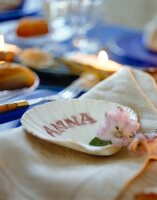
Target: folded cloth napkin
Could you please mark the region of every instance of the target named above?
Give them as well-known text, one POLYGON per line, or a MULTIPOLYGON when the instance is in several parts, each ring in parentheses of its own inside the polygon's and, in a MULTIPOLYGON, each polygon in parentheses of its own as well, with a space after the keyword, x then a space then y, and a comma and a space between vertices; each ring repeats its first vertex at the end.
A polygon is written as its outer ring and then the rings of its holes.
POLYGON ((141 131, 144 132, 152 132, 156 130, 157 128, 157 123, 156 125, 157 117, 157 87, 156 83, 152 77, 144 72, 138 70, 134 70, 129 68, 125 68, 120 71, 112 76, 96 85, 95 87, 85 94, 82 98, 86 98, 101 99, 112 102, 120 103, 121 104, 129 107, 136 111, 138 115, 140 123, 141 123, 141 131))
POLYGON ((153 200, 157 199, 157 181, 157 176, 155 176, 157 172, 157 162, 154 162, 153 158, 152 160, 148 160, 150 161, 144 167, 142 171, 130 181, 128 183, 123 189, 124 190, 120 193, 119 197, 116 198, 116 200, 134 200, 136 196, 137 199, 135 200, 153 200), (152 198, 147 196, 147 197, 140 198, 139 195, 141 195, 142 194, 146 194, 152 196, 151 194, 155 194, 156 196, 156 197, 152 198), (138 199, 137 197, 138 196, 138 199))
MULTIPOLYGON (((146 161, 146 157, 135 157, 131 155, 126 151, 122 150, 115 155, 108 157, 98 157, 79 152, 43 141, 27 133, 21 128, 17 128, 15 129, 1 132, 0 137, 0 197, 4 200, 54 200, 58 199, 61 200, 112 200, 119 196, 120 192, 129 180, 139 173, 146 161)), ((156 111, 157 101, 156 86, 154 80, 147 74, 143 72, 126 68, 125 68, 103 81, 88 92, 81 99, 88 98, 102 99, 123 104, 132 108, 138 113, 139 120, 141 123, 141 129, 144 131, 153 131, 156 127, 157 112, 156 111)))

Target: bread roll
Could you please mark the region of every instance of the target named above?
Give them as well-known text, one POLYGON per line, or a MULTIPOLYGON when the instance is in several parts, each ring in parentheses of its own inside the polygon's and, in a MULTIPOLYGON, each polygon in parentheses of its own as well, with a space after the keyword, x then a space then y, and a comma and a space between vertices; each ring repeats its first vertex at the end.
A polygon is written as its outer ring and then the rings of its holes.
POLYGON ((0 90, 11 90, 25 88, 29 87, 33 85, 35 81, 35 76, 33 72, 29 69, 21 65, 12 63, 5 63, 0 65, 0 90))
POLYGON ((44 68, 48 67, 52 65, 53 60, 52 56, 48 53, 41 50, 42 49, 34 48, 29 48, 24 50, 19 54, 19 58, 21 62, 28 66, 32 68, 44 68))
POLYGON ((33 37, 43 35, 48 33, 49 31, 48 25, 47 21, 43 19, 29 18, 24 18, 20 20, 18 25, 17 26, 16 30, 16 34, 21 37, 33 37))

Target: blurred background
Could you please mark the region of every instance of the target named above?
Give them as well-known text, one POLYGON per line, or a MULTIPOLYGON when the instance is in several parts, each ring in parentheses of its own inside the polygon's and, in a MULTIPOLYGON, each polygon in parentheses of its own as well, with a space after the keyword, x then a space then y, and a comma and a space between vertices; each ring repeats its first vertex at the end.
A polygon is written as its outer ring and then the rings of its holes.
POLYGON ((121 25, 125 25, 125 26, 134 28, 143 29, 146 23, 150 21, 152 17, 154 17, 157 13, 157 1, 155 0, 115 0, 103 0, 104 6, 104 17, 107 23, 109 23, 121 25))
MULTIPOLYGON (((142 29, 147 22, 150 21, 153 16, 156 15, 157 11, 157 1, 155 0, 130 0, 102 0, 103 8, 104 12, 101 17, 102 17, 102 20, 106 21, 106 23, 116 24, 119 25, 123 25, 136 28, 142 29)), ((3 10, 20 8, 26 4, 28 3, 26 1, 18 0, 12 0, 14 1, 8 0, 0 0, 0 11, 2 12, 5 11, 3 10), (21 5, 18 8, 17 4, 21 5)), ((37 8, 39 12, 39 4, 41 9, 44 8, 40 5, 45 3, 48 0, 37 0, 34 5, 34 1, 28 1, 30 5, 29 6, 33 8, 37 8)), ((70 0, 64 1, 68 3, 72 0, 70 0)), ((50 0, 53 3, 58 1, 50 0)))

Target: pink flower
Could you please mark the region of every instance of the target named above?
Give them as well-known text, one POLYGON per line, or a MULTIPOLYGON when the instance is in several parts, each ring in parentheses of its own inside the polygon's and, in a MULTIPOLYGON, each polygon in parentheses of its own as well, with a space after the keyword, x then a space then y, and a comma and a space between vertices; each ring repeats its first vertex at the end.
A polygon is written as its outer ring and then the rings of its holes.
POLYGON ((114 144, 120 146, 126 146, 128 145, 130 141, 130 137, 134 135, 139 128, 140 126, 140 124, 134 120, 130 119, 129 117, 129 113, 123 109, 121 108, 117 108, 119 109, 115 112, 110 112, 106 113, 104 122, 100 128, 97 133, 97 137, 103 140, 109 140, 114 144))
POLYGON ((144 134, 141 133, 136 135, 135 136, 130 144, 128 148, 132 153, 138 155, 136 156, 148 155, 152 156, 153 155, 157 156, 157 135, 156 133, 152 133, 144 134))

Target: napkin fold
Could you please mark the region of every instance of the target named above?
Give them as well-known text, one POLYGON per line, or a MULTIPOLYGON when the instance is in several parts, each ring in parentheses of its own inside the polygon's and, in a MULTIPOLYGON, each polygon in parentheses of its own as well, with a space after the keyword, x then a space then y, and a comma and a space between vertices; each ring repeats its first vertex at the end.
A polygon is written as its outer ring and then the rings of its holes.
MULTIPOLYGON (((43 141, 27 133, 21 128, 17 128, 12 130, 1 132, 0 137, 0 197, 4 200, 54 200, 58 199, 61 200, 113 200, 118 197, 124 186, 131 179, 140 172, 147 159, 143 157, 135 157, 131 155, 123 149, 115 155, 108 157, 98 157, 79 152, 43 141)), ((137 112, 141 126, 141 130, 147 132, 156 130, 157 110, 157 98, 155 81, 146 73, 128 68, 124 68, 107 79, 101 82, 80 98, 88 98, 101 99, 122 104, 131 107, 137 112)), ((129 197, 127 200, 131 199, 133 197, 129 197)))
POLYGON ((126 67, 121 70, 107 79, 103 81, 98 84, 92 89, 84 95, 81 97, 84 98, 101 99, 112 102, 115 102, 129 107, 136 111, 138 115, 140 123, 141 123, 141 127, 140 131, 145 132, 152 132, 156 130, 157 126, 156 122, 157 120, 157 86, 155 81, 151 76, 144 72, 138 70, 134 70, 126 67))

